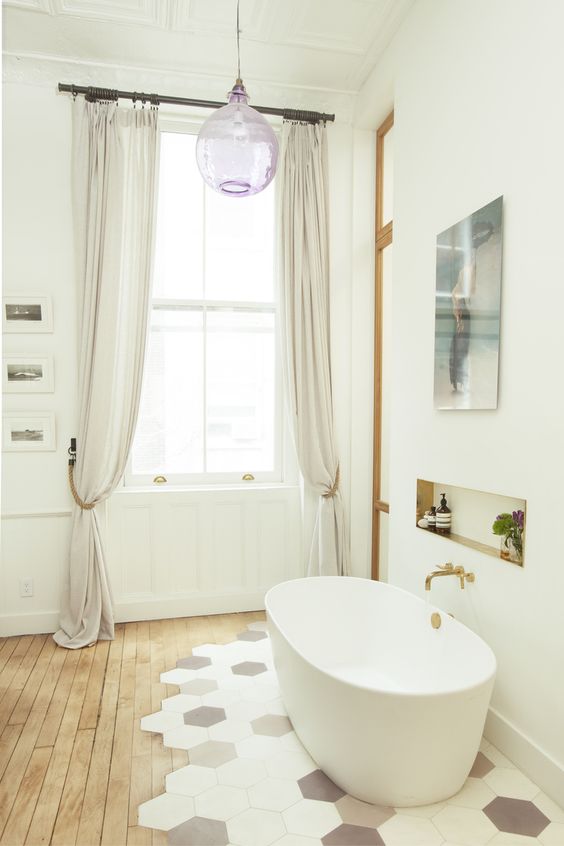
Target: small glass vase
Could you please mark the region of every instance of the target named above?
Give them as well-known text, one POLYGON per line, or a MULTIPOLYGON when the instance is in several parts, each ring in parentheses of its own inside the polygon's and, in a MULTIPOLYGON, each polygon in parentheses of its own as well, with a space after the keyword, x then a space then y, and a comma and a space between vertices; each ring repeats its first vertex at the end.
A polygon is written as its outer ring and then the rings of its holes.
POLYGON ((522 548, 517 548, 512 537, 501 538, 500 551, 500 557, 505 560, 521 565, 523 564, 522 548))

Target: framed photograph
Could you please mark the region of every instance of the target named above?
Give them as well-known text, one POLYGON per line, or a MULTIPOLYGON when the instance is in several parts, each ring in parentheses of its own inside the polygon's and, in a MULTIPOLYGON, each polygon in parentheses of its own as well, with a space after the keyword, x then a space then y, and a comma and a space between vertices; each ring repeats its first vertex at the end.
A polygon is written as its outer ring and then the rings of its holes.
POLYGON ((56 449, 55 436, 55 416, 53 412, 5 412, 3 416, 3 451, 24 451, 28 452, 41 451, 51 451, 56 449))
POLYGON ((3 391, 11 393, 52 393, 54 388, 53 360, 51 356, 37 356, 13 355, 7 354, 3 361, 3 391))
POLYGON ((438 235, 436 249, 435 344, 434 379, 434 405, 436 409, 497 409, 499 356, 502 259, 502 215, 503 197, 499 197, 438 235))
POLYGON ((33 296, 5 295, 3 299, 3 331, 10 333, 44 333, 53 331, 53 317, 51 299, 45 296, 33 296))

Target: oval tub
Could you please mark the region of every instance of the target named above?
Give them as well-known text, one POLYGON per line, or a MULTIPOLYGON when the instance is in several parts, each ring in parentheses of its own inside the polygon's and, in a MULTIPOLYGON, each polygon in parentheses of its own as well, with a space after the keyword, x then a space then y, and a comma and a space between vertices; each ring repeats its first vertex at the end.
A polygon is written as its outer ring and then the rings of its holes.
MULTIPOLYGON (((478 750, 495 677, 496 663, 492 650, 469 629, 440 610, 442 626, 435 630, 430 623, 431 612, 439 610, 408 592, 385 583, 350 577, 315 577, 284 582, 268 591, 265 602, 274 658, 282 696, 297 735, 321 769, 346 792, 369 803, 401 807, 435 803, 458 792, 469 773, 478 750)), ((453 578, 452 588, 458 590, 458 582, 453 578)))

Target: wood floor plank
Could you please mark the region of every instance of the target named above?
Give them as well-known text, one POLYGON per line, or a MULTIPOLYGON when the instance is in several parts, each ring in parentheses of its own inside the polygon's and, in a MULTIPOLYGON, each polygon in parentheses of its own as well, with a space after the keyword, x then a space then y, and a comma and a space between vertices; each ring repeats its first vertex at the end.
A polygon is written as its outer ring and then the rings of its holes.
POLYGON ((33 643, 34 637, 31 635, 21 637, 17 645, 0 674, 0 700, 2 699, 10 687, 13 680, 25 656, 33 643))
POLYGON ((11 716, 21 696, 21 691, 10 688, 6 693, 0 703, 0 733, 4 731, 5 726, 9 723, 11 716))
POLYGON ((124 625, 116 625, 115 630, 115 638, 110 645, 99 718, 94 743, 76 842, 82 846, 92 846, 100 843, 102 830, 114 735, 124 637, 124 625))
POLYGON ((7 662, 13 653, 20 639, 19 637, 10 637, 5 639, 0 650, 0 672, 3 670, 7 662))
POLYGON ((79 725, 79 729, 95 729, 97 725, 107 662, 109 653, 110 641, 100 641, 96 644, 94 659, 79 725))
POLYGON ((127 837, 131 767, 131 752, 133 733, 135 691, 135 667, 137 636, 137 624, 128 624, 125 633, 118 702, 108 788, 101 843, 107 846, 113 846, 117 843, 126 843, 127 837))
POLYGON ((10 724, 24 724, 27 719, 35 701, 38 691, 46 674, 57 646, 49 635, 44 637, 40 652, 31 671, 28 675, 26 679, 17 703, 12 712, 9 720, 10 724))
MULTIPOLYGON (((140 718, 151 713, 151 671, 150 628, 148 622, 139 622, 137 626, 137 650, 136 654, 135 681, 134 726, 133 732, 132 753, 132 759, 148 755, 150 763, 151 747, 151 734, 140 729, 140 718)), ((136 816, 134 821, 130 820, 130 826, 136 824, 136 816)))
POLYGON ((82 806, 90 762, 95 733, 94 729, 77 730, 77 732, 63 792, 51 840, 51 846, 71 846, 75 845, 80 819, 80 811, 82 806))
MULTIPOLYGON (((81 655, 81 650, 62 650, 66 653, 64 657, 64 663, 57 682, 53 689, 44 723, 37 741, 36 746, 54 746, 56 741, 73 683, 81 655)), ((42 707, 36 702, 35 709, 42 707)), ((47 698, 47 691, 44 696, 47 698)), ((44 697, 40 701, 43 703, 44 697)))
POLYGON ((0 833, 2 833, 8 819, 34 748, 45 717, 45 711, 32 710, 22 730, 0 782, 0 833))
POLYGON ((161 709, 161 700, 178 692, 177 686, 160 683, 160 673, 173 668, 179 658, 186 657, 197 644, 232 641, 252 621, 265 619, 262 611, 225 615, 118 624, 115 641, 98 643, 94 649, 67 650, 57 647, 50 636, 29 636, 0 640, 0 669, 3 698, 0 702, 0 837, 2 846, 23 844, 65 846, 166 846, 166 833, 137 826, 137 806, 164 791, 166 774, 187 764, 188 752, 163 747, 162 735, 140 731, 140 717, 161 709))
POLYGON ((66 779, 76 735, 94 656, 94 649, 81 649, 72 685, 57 737, 38 801, 29 829, 26 842, 30 844, 49 844, 55 824, 66 779))
MULTIPOLYGON (((33 750, 9 818, 5 827, 0 843, 9 846, 18 846, 25 843, 27 833, 36 805, 37 801, 52 752, 52 748, 44 747, 33 750)), ((21 728, 21 726, 14 726, 14 728, 21 728)))
POLYGON ((19 739, 23 726, 19 725, 7 725, 3 730, 0 736, 0 779, 1 779, 10 759, 14 749, 19 739))

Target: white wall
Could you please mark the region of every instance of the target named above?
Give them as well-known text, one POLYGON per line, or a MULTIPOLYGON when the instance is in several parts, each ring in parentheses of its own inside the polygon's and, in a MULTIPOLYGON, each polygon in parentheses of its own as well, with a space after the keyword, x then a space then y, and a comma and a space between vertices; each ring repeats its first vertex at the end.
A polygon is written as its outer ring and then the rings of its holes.
MULTIPOLYGON (((414 523, 416 477, 527 498, 526 564, 522 570, 458 545, 449 545, 450 559, 476 572, 476 583, 462 593, 453 579, 433 584, 432 599, 476 630, 492 647, 498 659, 498 675, 487 730, 491 738, 553 795, 564 796, 564 570, 561 551, 564 397, 559 369, 564 357, 564 305, 562 225, 564 115, 562 109, 564 5, 558 0, 495 0, 420 0, 362 91, 357 106, 357 124, 375 129, 393 103, 395 110, 395 147, 392 444, 391 448, 390 581, 422 596, 425 574, 445 558, 446 541, 416 530, 414 523), (504 197, 504 233, 499 408, 495 411, 438 412, 433 410, 435 235, 503 193, 504 197)), ((364 420, 370 412, 369 396, 353 408, 353 427, 365 440, 357 449, 370 450, 364 420)), ((353 336, 353 364, 359 365, 367 340, 353 336)))
MULTIPOLYGON (((0 635, 55 630, 67 561, 71 501, 67 484, 67 447, 70 436, 76 434, 76 306, 70 197, 71 97, 56 94, 57 80, 116 87, 220 98, 227 85, 215 77, 207 93, 200 78, 194 90, 186 78, 118 70, 25 59, 15 64, 13 57, 6 62, 4 92, 4 293, 43 293, 53 297, 54 333, 41 335, 7 334, 3 341, 7 352, 49 352, 55 359, 55 394, 4 396, 4 409, 54 410, 57 417, 57 451, 48 453, 5 453, 3 475, 2 563, 0 567, 0 635), (26 576, 34 578, 34 597, 19 597, 19 581, 26 576)), ((260 607, 266 587, 305 571, 298 487, 257 487, 250 491, 117 493, 107 508, 109 565, 118 619, 136 619, 185 614, 214 613, 260 607), (195 532, 186 534, 191 520, 195 532), (146 542, 139 542, 141 528, 146 542)), ((331 168, 331 288, 334 305, 333 377, 337 396, 348 396, 350 381, 350 306, 352 130, 349 121, 352 102, 341 94, 261 87, 252 88, 255 102, 304 105, 328 112, 333 107, 341 118, 338 125, 328 127, 331 168)), ((343 491, 348 509, 350 430, 350 401, 335 406, 336 427, 342 444, 343 491)))

